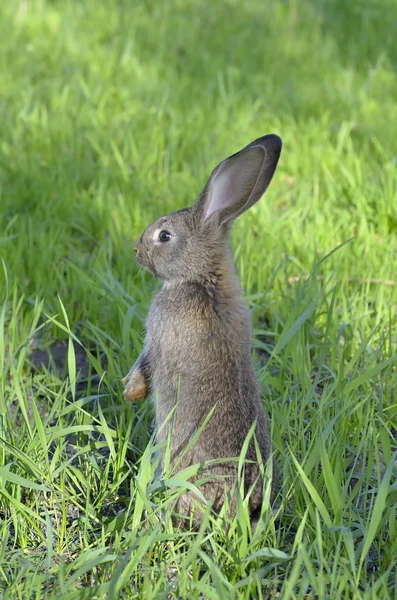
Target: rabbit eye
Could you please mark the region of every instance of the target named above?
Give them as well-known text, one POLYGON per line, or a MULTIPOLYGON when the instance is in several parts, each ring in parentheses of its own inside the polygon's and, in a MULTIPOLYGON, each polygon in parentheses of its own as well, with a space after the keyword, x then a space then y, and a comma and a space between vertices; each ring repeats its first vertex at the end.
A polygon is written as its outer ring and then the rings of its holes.
POLYGON ((159 233, 159 240, 162 242, 166 242, 170 240, 171 238, 171 234, 168 232, 164 230, 159 233))

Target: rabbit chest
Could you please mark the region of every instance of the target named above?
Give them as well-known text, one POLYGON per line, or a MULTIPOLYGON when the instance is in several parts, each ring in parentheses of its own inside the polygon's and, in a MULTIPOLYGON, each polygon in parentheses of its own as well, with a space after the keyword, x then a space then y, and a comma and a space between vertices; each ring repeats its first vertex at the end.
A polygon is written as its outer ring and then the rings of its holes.
POLYGON ((155 298, 150 310, 147 325, 147 339, 149 347, 149 359, 154 387, 158 393, 170 385, 173 389, 178 383, 178 377, 195 376, 198 353, 207 349, 212 336, 212 329, 206 318, 206 308, 202 298, 192 290, 181 287, 182 289, 171 289, 163 288, 155 298))
MULTIPOLYGON (((216 401, 230 404, 230 396, 237 391, 240 386, 239 378, 243 368, 244 378, 252 372, 250 352, 250 331, 245 308, 243 302, 228 308, 225 301, 222 306, 214 306, 214 300, 201 287, 190 284, 163 288, 153 301, 148 317, 146 344, 151 375, 152 398, 155 405, 157 425, 162 424, 176 404, 174 424, 174 435, 178 438, 178 422, 182 423, 200 424, 216 401), (234 316, 229 318, 229 313, 234 316)), ((166 438, 167 428, 163 428, 159 439, 166 438)))

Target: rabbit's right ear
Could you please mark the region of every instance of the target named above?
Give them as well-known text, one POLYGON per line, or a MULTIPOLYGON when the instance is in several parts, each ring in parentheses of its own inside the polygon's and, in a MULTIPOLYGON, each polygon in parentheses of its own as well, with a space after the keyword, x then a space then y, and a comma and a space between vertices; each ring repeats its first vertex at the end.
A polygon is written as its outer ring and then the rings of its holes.
POLYGON ((203 223, 213 219, 218 225, 222 225, 236 218, 248 209, 261 198, 269 185, 276 169, 282 146, 282 141, 277 135, 271 134, 258 139, 224 161, 214 169, 206 186, 193 208, 194 212, 203 223))

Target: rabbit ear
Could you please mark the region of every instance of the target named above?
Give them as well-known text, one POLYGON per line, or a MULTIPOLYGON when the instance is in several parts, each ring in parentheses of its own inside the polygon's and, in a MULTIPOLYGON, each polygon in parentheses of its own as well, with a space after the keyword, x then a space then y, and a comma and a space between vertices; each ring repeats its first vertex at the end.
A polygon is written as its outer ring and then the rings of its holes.
POLYGON ((219 226, 236 218, 258 201, 264 193, 269 185, 276 169, 282 146, 282 141, 278 136, 271 134, 258 139, 224 161, 214 169, 203 193, 198 199, 195 208, 199 213, 201 221, 207 221, 213 216, 217 216, 219 226))

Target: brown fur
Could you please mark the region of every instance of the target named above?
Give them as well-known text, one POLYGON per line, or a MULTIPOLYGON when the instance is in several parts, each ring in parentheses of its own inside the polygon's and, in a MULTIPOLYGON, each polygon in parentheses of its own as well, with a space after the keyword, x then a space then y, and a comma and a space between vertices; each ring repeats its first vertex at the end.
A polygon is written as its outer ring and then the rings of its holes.
MULTIPOLYGON (((241 294, 228 243, 228 234, 233 220, 259 199, 269 184, 275 170, 281 149, 281 140, 275 136, 266 136, 257 140, 219 165, 214 171, 206 187, 192 208, 167 215, 150 225, 135 244, 138 262, 164 281, 164 285, 153 301, 147 321, 147 332, 143 352, 125 379, 125 399, 132 400, 142 398, 151 392, 156 411, 157 438, 159 442, 166 440, 171 428, 171 461, 173 465, 213 408, 213 413, 196 443, 179 462, 177 469, 212 459, 239 457, 246 437, 252 425, 256 422, 255 436, 265 465, 272 455, 266 416, 260 397, 260 388, 254 372, 251 354, 251 327, 249 310, 241 294), (155 237, 163 229, 171 234, 171 241, 161 242, 155 237), (173 408, 172 418, 163 426, 173 408)), ((236 463, 230 462, 206 467, 205 475, 226 475, 224 480, 214 480, 203 485, 201 490, 217 512, 222 508, 225 492, 235 485, 236 463)), ((262 502, 262 485, 254 445, 251 441, 246 457, 249 462, 245 465, 245 489, 255 485, 249 504, 251 515, 259 513, 262 502)), ((177 509, 180 514, 192 517, 196 528, 200 522, 200 512, 192 509, 193 498, 190 492, 180 498, 177 509)), ((231 511, 236 509, 232 498, 231 511)))

